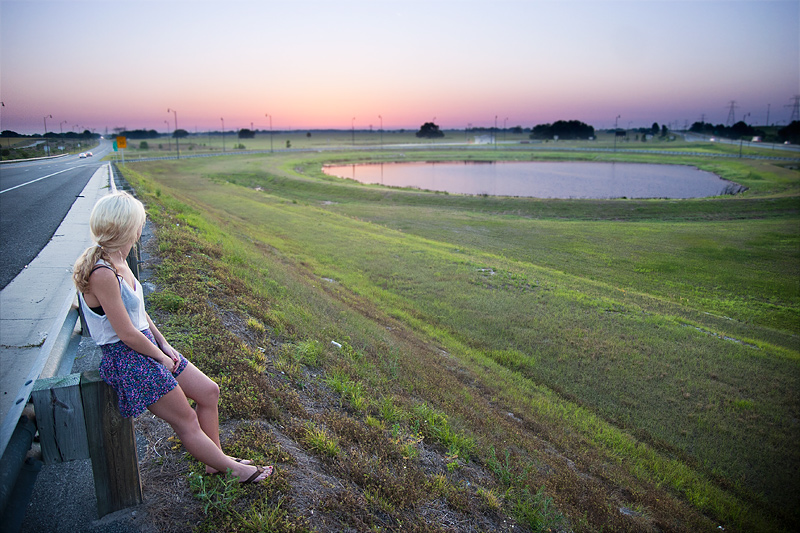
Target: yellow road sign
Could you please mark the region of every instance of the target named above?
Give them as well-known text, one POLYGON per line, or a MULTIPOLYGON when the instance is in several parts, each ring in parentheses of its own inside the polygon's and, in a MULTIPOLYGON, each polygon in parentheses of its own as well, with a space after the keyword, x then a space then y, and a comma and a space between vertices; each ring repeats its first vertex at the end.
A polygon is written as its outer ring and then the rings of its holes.
POLYGON ((122 136, 117 136, 116 139, 118 148, 123 149, 127 148, 127 141, 126 137, 122 136))

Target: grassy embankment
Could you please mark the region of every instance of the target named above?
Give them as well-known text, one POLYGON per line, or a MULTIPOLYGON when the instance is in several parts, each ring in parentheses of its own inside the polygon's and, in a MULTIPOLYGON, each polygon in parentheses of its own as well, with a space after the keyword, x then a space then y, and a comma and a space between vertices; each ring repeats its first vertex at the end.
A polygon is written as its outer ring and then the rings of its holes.
MULTIPOLYGON (((324 176, 318 168, 323 160, 353 161, 377 156, 354 153, 323 156, 291 154, 138 164, 126 173, 152 207, 162 203, 180 227, 161 226, 164 244, 184 230, 213 247, 226 283, 236 283, 243 295, 233 307, 245 318, 267 326, 265 332, 295 341, 345 342, 346 351, 326 350, 321 369, 329 384, 349 399, 354 418, 388 430, 400 420, 451 451, 456 463, 484 465, 495 472, 503 509, 532 527, 546 514, 533 496, 542 487, 575 529, 710 530, 722 523, 727 530, 789 530, 797 521, 798 355, 799 254, 798 172, 761 162, 681 159, 751 188, 739 197, 678 201, 563 201, 459 196, 361 185, 324 176), (412 415, 422 405, 446 416, 447 431, 436 433, 412 415), (396 406, 404 416, 383 416, 386 406, 396 406), (526 521, 526 509, 534 508, 540 518, 526 521)), ((459 153, 459 158, 537 158, 539 154, 500 152, 459 153)), ((453 152, 427 152, 424 159, 453 159, 453 152)), ((662 156, 624 156, 626 160, 666 162, 662 156)), ((202 285, 209 294, 220 281, 210 277, 202 285)), ((584 155, 596 161, 612 155, 584 155)))

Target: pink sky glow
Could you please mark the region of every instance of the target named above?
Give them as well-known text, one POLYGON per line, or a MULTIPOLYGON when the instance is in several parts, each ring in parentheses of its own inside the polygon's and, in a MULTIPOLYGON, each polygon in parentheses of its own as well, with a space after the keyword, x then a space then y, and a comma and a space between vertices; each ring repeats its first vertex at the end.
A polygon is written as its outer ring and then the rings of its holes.
POLYGON ((704 117, 707 122, 726 123, 730 101, 736 101, 735 117, 756 125, 788 122, 794 97, 800 93, 800 2, 796 0, 659 0, 339 1, 75 1, 0 1, 0 128, 27 134, 47 131, 93 130, 101 134, 118 127, 172 131, 175 117, 167 108, 178 110, 178 127, 194 132, 225 129, 269 129, 269 113, 275 129, 379 129, 382 115, 384 129, 414 129, 432 119, 444 129, 500 125, 528 127, 561 119, 578 119, 599 128, 611 127, 619 114, 619 126, 648 126, 654 122, 682 127, 704 117))

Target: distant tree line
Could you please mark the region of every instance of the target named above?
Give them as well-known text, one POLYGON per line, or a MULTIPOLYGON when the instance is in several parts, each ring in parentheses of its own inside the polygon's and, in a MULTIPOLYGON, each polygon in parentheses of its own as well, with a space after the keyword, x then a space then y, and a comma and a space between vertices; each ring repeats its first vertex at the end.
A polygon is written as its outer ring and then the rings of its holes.
POLYGON ((44 135, 40 134, 24 135, 11 130, 4 130, 0 133, 0 137, 38 138, 55 139, 61 139, 61 138, 78 140, 82 139, 99 138, 99 134, 95 134, 88 130, 79 133, 71 131, 62 134, 57 132, 48 132, 44 135))
POLYGON ((150 130, 139 129, 137 130, 125 130, 121 131, 116 135, 125 137, 132 140, 151 139, 159 137, 160 135, 157 131, 152 129, 150 130))
POLYGON ((740 121, 731 126, 726 126, 721 124, 715 125, 703 122, 696 122, 688 129, 692 132, 708 135, 713 135, 733 139, 738 139, 759 136, 763 138, 766 133, 762 130, 756 129, 742 121, 740 121))
POLYGON ((568 120, 570 121, 559 120, 552 124, 541 124, 532 128, 530 136, 531 139, 553 139, 557 136, 558 139, 574 140, 577 139, 588 139, 595 136, 595 131, 593 127, 577 120, 568 120))

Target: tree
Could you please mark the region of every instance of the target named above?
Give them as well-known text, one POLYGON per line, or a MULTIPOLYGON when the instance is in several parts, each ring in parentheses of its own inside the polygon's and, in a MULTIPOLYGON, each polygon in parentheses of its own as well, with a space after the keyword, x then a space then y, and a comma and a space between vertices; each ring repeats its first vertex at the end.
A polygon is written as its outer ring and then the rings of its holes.
POLYGON ((781 140, 788 141, 795 144, 800 144, 800 121, 792 121, 789 125, 785 127, 780 129, 777 133, 781 140))
POLYGON ((666 137, 668 134, 668 129, 666 125, 662 125, 661 130, 661 137, 666 137))
POLYGON ((733 138, 737 138, 750 137, 755 136, 755 129, 747 124, 743 121, 739 121, 730 128, 731 135, 733 138))
POLYGON ((654 136, 658 134, 660 129, 660 128, 657 122, 654 122, 652 126, 651 127, 651 132, 654 136))
POLYGON ((416 132, 416 137, 421 138, 440 138, 444 137, 444 133, 440 131, 439 126, 431 122, 427 122, 423 124, 418 132, 416 132))
POLYGON ((178 129, 174 131, 173 136, 175 138, 184 138, 189 136, 189 132, 183 129, 178 129))
POLYGON ((241 139, 251 139, 255 137, 255 131, 253 131, 249 129, 244 128, 239 130, 238 134, 238 138, 241 139))
POLYGON ((595 131, 593 127, 576 120, 565 121, 561 120, 551 124, 538 125, 531 129, 530 139, 551 139, 557 137, 560 139, 588 139, 595 136, 595 131))

